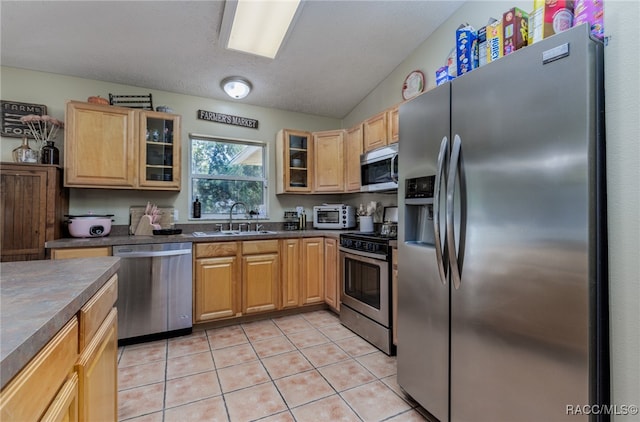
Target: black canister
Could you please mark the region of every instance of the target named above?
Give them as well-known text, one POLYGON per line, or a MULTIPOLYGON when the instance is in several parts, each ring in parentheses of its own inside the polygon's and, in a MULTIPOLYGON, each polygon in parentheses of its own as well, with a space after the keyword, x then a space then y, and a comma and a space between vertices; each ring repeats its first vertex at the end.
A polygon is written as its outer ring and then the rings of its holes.
POLYGON ((44 145, 41 150, 41 163, 44 164, 55 164, 55 165, 59 164, 59 149, 55 146, 54 141, 50 141, 46 140, 44 145))

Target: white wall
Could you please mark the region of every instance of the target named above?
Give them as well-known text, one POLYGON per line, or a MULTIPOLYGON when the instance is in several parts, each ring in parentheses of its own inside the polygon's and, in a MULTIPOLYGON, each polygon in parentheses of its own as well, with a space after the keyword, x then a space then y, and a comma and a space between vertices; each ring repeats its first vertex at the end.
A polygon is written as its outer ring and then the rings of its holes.
MULTIPOLYGON (((269 165, 269 213, 271 221, 283 221, 283 210, 302 204, 310 214, 312 206, 322 202, 337 202, 336 196, 320 195, 309 196, 301 195, 275 195, 276 178, 275 165, 275 139, 277 131, 282 128, 288 128, 312 131, 340 128, 340 120, 267 108, 245 105, 239 102, 228 102, 209 99, 98 81, 0 66, 1 95, 3 100, 47 105, 47 113, 64 121, 65 102, 70 99, 84 101, 90 96, 97 95, 108 98, 108 94, 142 94, 153 93, 153 106, 166 105, 182 116, 182 176, 183 184, 181 192, 153 192, 124 190, 70 189, 70 214, 81 214, 89 212, 115 214, 114 225, 129 224, 129 206, 134 205, 145 205, 147 201, 166 206, 173 206, 178 210, 181 224, 188 222, 190 204, 193 200, 189 196, 188 133, 194 133, 233 138, 263 141, 268 143, 269 165), (199 109, 252 118, 260 121, 258 130, 200 120, 196 118, 199 109)), ((20 138, 1 137, 0 155, 2 162, 12 162, 11 151, 21 143, 20 138)), ((63 135, 59 134, 56 144, 60 149, 62 158, 64 148, 63 135)))
MULTIPOLYGON (((638 51, 638 23, 640 19, 640 3, 636 0, 604 0, 605 20, 605 32, 610 39, 605 50, 605 100, 606 119, 609 258, 612 404, 640 406, 640 111, 640 61, 638 51)), ((401 85, 409 71, 417 69, 425 73, 428 89, 434 86, 434 71, 442 65, 454 43, 454 30, 461 22, 468 22, 477 28, 485 24, 489 16, 498 17, 506 8, 517 6, 530 11, 533 2, 487 2, 479 0, 466 3, 402 63, 343 120, 343 127, 350 127, 361 120, 401 101, 401 85)), ((613 421, 640 421, 640 415, 614 415, 613 421)))

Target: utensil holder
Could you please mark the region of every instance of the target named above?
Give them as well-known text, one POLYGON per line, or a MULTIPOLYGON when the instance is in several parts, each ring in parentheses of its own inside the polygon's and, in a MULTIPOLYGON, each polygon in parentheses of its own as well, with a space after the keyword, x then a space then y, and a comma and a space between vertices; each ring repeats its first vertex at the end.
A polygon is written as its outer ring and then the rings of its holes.
POLYGON ((359 222, 360 232, 364 232, 369 233, 374 231, 373 228, 373 216, 360 216, 359 218, 359 222))

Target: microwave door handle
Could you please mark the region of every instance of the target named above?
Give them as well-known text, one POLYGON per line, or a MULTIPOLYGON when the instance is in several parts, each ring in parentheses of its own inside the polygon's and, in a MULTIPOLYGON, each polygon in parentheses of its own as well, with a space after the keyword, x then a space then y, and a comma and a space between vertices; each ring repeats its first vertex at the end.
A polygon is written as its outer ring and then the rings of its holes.
POLYGON ((398 183, 398 174, 394 172, 394 166, 397 160, 398 156, 398 154, 394 154, 390 161, 390 172, 391 178, 393 182, 398 183))
POLYGON ((449 147, 449 142, 446 136, 442 138, 438 159, 438 166, 435 181, 433 203, 433 216, 434 238, 436 253, 436 257, 441 283, 446 286, 447 276, 445 266, 445 257, 441 243, 442 237, 440 227, 441 202, 440 198, 441 184, 444 179, 446 183, 445 169, 446 157, 449 147))

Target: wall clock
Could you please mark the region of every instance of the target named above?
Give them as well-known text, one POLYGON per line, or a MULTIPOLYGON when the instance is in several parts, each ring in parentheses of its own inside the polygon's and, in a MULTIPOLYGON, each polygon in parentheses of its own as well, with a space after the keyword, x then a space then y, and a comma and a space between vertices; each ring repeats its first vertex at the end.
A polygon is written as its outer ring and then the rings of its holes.
POLYGON ((423 92, 425 83, 425 78, 423 72, 418 70, 414 70, 406 77, 402 87, 402 96, 405 101, 412 98, 423 92))

